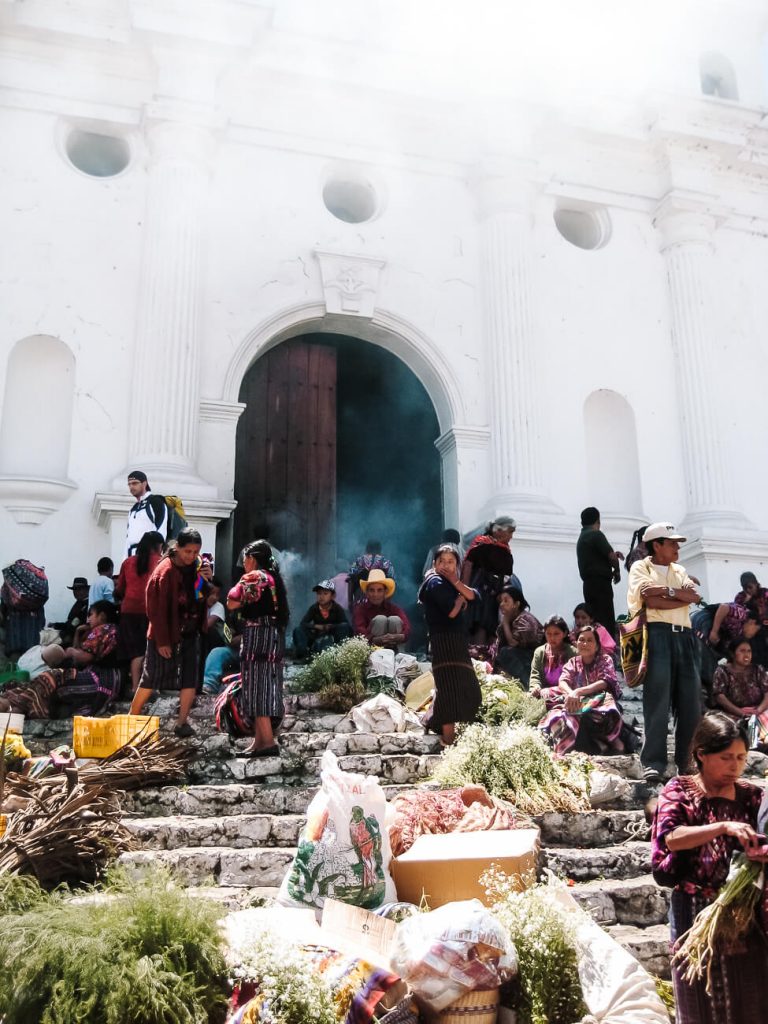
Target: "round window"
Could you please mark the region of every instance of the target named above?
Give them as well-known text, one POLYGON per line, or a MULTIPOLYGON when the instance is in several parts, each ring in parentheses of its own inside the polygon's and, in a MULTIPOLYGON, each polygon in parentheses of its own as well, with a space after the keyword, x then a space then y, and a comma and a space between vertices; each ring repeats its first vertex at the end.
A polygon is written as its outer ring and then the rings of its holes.
POLYGON ((583 209, 562 207, 555 210, 554 219, 557 229, 563 238, 573 245, 586 250, 595 250, 605 245, 610 236, 610 220, 606 211, 602 209, 583 209))
POLYGON ((67 156, 74 167, 88 175, 96 177, 110 177, 118 174, 126 168, 130 161, 130 148, 127 141, 123 137, 100 134, 79 129, 73 129, 68 135, 65 148, 67 156))
POLYGON ((350 175, 332 177, 326 182, 322 194, 323 201, 328 211, 336 218, 347 223, 361 223, 369 220, 376 214, 378 207, 378 200, 376 192, 371 182, 364 178, 350 175))

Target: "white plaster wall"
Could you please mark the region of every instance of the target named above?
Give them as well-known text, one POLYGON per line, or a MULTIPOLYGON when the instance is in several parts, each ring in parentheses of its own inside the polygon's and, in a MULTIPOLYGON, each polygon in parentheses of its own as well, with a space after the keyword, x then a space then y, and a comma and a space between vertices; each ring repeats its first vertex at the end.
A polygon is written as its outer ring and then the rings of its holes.
MULTIPOLYGON (((55 618, 71 604, 71 594, 64 589, 74 575, 94 576, 97 558, 110 551, 109 540, 90 515, 94 492, 103 489, 125 461, 135 305, 143 208, 143 177, 140 162, 117 179, 92 179, 72 169, 56 148, 60 121, 53 115, 0 107, 0 135, 14 144, 5 146, 0 171, 0 233, 4 239, 0 252, 0 365, 4 367, 12 346, 22 337, 40 333, 60 338, 75 356, 75 388, 69 476, 78 487, 62 508, 39 526, 18 525, 4 508, 0 508, 0 564, 23 556, 47 567, 52 587, 47 613, 55 618)), ((35 395, 30 393, 28 416, 45 419, 46 410, 35 405, 35 395)), ((18 444, 24 445, 25 423, 19 423, 18 444)))

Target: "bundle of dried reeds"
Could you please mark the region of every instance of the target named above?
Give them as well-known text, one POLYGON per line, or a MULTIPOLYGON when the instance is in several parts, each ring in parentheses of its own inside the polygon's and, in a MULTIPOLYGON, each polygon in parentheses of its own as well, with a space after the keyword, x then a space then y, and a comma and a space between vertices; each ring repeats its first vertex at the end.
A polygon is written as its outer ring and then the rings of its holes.
POLYGON ((55 780, 30 781, 29 798, 24 806, 8 816, 6 831, 0 843, 0 873, 34 874, 43 885, 77 881, 94 881, 105 863, 125 851, 136 847, 131 832, 121 823, 121 810, 117 796, 104 787, 82 785, 70 779, 62 779, 63 785, 53 786, 44 784, 55 780))
POLYGON ((60 774, 36 778, 6 772, 0 762, 0 808, 7 812, 7 827, 0 843, 0 873, 33 873, 45 886, 66 881, 94 881, 107 861, 136 845, 133 835, 122 825, 119 792, 174 781, 185 777, 192 749, 174 738, 147 739, 121 748, 104 760, 88 762, 79 768, 67 768, 60 774))

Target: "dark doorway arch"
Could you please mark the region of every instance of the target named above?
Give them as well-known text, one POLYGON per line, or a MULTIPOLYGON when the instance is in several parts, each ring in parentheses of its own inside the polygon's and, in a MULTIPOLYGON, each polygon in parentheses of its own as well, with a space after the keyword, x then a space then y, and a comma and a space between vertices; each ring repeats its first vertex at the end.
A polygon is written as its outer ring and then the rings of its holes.
POLYGON ((439 536, 443 523, 441 461, 434 443, 441 432, 430 396, 413 372, 396 356, 381 347, 350 336, 328 333, 301 334, 268 350, 245 372, 239 397, 246 407, 238 423, 235 480, 234 550, 238 553, 257 531, 267 530, 276 548, 293 553, 287 558, 294 625, 312 601, 311 587, 320 578, 331 576, 364 550, 367 539, 378 538, 395 567, 398 587, 396 600, 412 612, 426 552, 439 536))

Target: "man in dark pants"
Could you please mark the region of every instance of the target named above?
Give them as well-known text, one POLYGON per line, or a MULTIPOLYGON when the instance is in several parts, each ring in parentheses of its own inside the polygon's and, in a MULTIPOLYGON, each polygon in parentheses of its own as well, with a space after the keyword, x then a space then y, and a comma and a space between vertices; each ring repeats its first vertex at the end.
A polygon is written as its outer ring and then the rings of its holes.
POLYGON ((680 543, 685 541, 670 523, 654 523, 646 529, 642 538, 651 554, 633 564, 629 574, 628 605, 630 617, 645 609, 648 623, 648 668, 643 687, 643 704, 645 739, 641 753, 645 779, 651 786, 661 783, 667 764, 667 736, 670 707, 675 715, 675 759, 680 775, 689 771, 690 741, 701 716, 701 691, 695 637, 691 627, 689 605, 701 603, 702 599, 684 567, 676 562, 680 543))
POLYGON ((576 549, 579 572, 583 583, 584 601, 589 607, 593 619, 607 630, 615 640, 616 626, 613 599, 613 583, 619 581, 619 563, 624 557, 621 552, 614 551, 601 529, 599 510, 593 506, 583 509, 581 516, 582 529, 578 540, 576 549))

